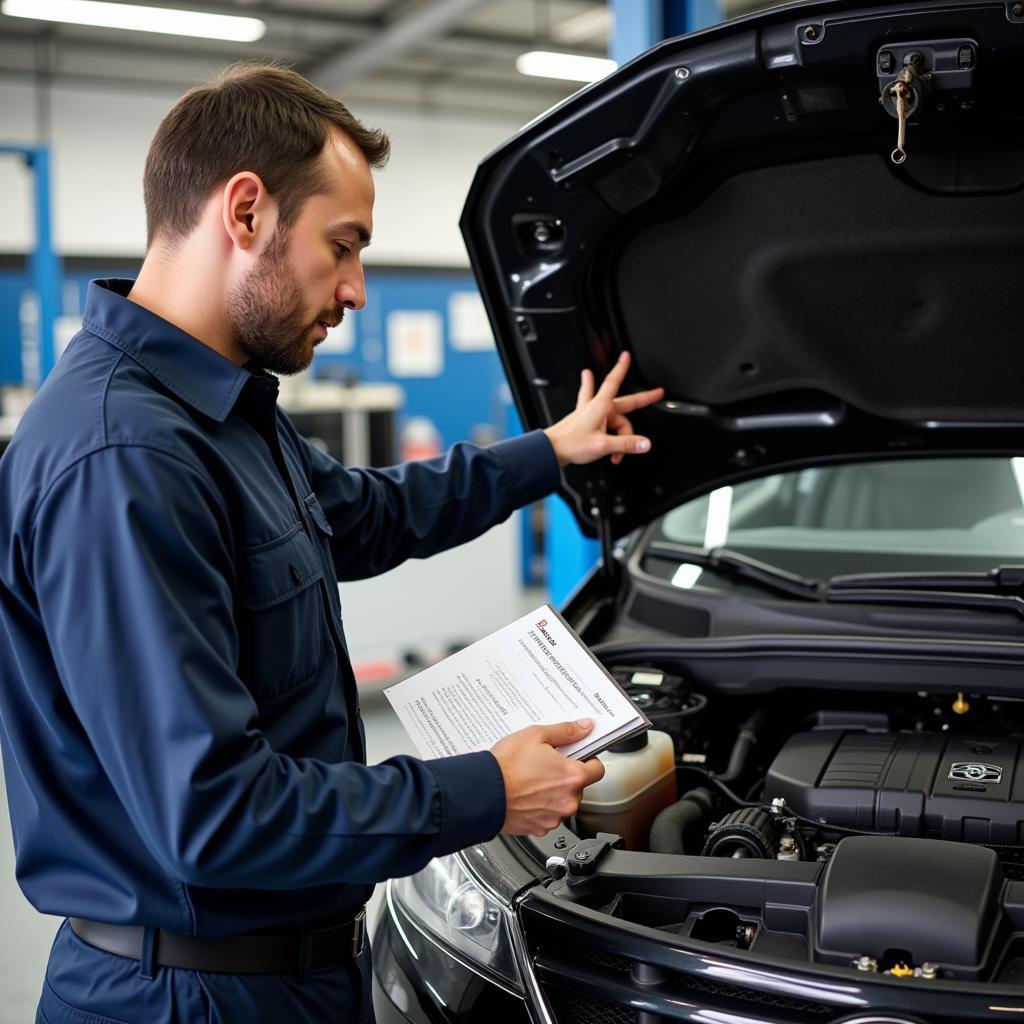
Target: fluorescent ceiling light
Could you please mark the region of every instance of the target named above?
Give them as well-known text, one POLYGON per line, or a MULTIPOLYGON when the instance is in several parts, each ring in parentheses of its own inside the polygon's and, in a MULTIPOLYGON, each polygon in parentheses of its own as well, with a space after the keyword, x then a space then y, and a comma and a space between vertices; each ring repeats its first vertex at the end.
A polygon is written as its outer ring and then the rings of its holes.
POLYGON ((590 57, 572 54, 543 51, 532 51, 521 54, 516 60, 516 68, 518 72, 525 75, 580 82, 591 82, 599 80, 616 69, 617 63, 611 59, 590 57))
POLYGON ((109 28, 141 31, 243 42, 252 42, 264 37, 266 24, 259 19, 156 7, 106 2, 102 0, 1 0, 0 11, 6 15, 41 20, 109 28))

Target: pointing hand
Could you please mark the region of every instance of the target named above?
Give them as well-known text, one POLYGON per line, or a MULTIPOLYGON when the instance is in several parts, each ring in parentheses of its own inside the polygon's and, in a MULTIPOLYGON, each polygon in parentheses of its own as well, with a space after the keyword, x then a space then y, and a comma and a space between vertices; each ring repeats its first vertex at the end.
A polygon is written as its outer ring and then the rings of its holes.
POLYGON ((623 352, 596 392, 593 374, 589 369, 583 370, 575 411, 545 430, 561 466, 588 463, 610 454, 613 463, 618 464, 626 454, 637 454, 649 451, 651 443, 648 438, 635 435, 627 413, 649 406, 665 397, 661 387, 618 397, 618 393, 630 365, 630 353, 623 352))

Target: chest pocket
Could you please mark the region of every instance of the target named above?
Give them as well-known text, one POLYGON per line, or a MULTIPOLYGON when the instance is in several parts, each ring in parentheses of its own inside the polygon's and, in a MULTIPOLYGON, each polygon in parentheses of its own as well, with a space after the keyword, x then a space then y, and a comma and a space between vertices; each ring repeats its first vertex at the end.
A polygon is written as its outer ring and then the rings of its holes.
POLYGON ((244 549, 240 560, 238 621, 240 637, 239 673, 259 705, 264 705, 305 684, 316 674, 324 656, 325 631, 323 603, 319 584, 323 574, 320 561, 312 542, 300 525, 296 524, 292 530, 271 542, 244 549))

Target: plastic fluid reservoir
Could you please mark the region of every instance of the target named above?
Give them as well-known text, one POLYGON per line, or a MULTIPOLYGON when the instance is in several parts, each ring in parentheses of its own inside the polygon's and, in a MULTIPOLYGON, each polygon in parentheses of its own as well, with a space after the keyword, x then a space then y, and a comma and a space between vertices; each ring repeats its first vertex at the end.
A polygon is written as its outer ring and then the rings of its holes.
POLYGON ((581 829, 592 834, 599 832, 615 833, 622 837, 627 849, 648 851, 650 829, 654 819, 661 810, 676 800, 675 760, 673 740, 670 734, 652 729, 609 748, 598 756, 606 768, 602 780, 584 788, 576 819, 581 829))

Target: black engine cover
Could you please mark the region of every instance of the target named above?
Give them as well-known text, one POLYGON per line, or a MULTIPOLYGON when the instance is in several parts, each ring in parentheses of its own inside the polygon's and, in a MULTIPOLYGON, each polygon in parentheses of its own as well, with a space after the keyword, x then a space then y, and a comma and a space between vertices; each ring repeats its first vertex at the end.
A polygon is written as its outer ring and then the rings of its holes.
POLYGON ((765 792, 766 801, 781 797, 796 814, 825 823, 916 836, 988 844, 1015 845, 1024 843, 1024 773, 1018 742, 925 733, 873 733, 824 730, 796 734, 785 744, 768 771, 765 792))
POLYGON ((983 978, 1002 914, 999 898, 1003 878, 996 853, 987 849, 930 840, 867 836, 841 839, 824 873, 817 902, 816 961, 848 964, 864 954, 882 961, 899 951, 899 958, 918 966, 928 961, 938 964, 945 974, 968 979, 983 978))

